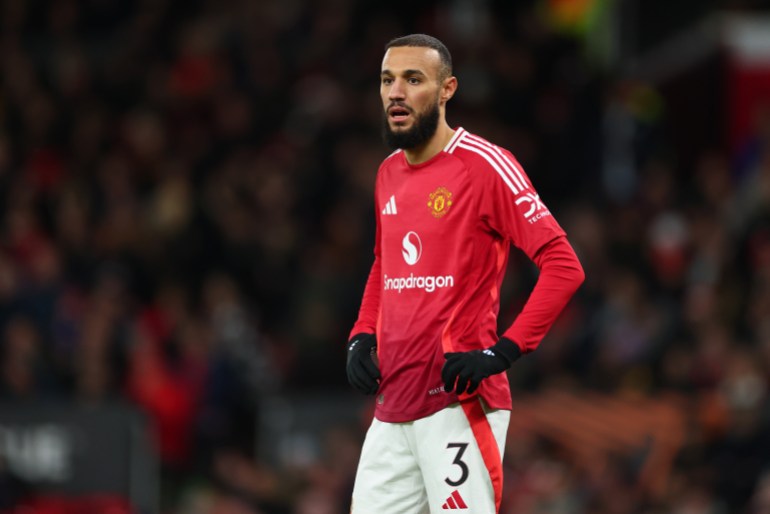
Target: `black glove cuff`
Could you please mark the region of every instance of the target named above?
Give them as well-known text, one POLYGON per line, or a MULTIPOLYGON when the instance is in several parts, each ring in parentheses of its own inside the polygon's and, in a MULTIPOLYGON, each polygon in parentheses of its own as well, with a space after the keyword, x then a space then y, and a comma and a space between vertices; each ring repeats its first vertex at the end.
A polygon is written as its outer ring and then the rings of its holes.
POLYGON ((368 333, 359 333, 352 336, 348 342, 347 349, 350 350, 351 344, 356 341, 358 341, 357 346, 360 348, 365 348, 367 352, 371 350, 371 348, 376 347, 376 338, 374 334, 368 333))
POLYGON ((502 336, 497 343, 492 348, 495 353, 507 361, 509 367, 511 365, 522 355, 520 348, 516 343, 509 339, 502 336))

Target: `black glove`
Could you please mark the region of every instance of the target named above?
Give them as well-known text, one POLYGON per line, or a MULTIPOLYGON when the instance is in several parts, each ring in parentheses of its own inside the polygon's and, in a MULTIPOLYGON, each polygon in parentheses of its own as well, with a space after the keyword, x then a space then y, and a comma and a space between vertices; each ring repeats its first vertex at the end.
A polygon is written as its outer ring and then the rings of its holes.
POLYGON ((506 338, 501 338, 495 345, 484 350, 475 350, 464 352, 453 352, 445 354, 446 361, 442 369, 442 378, 445 384, 444 388, 447 393, 454 390, 458 394, 465 392, 472 393, 477 389, 483 379, 491 375, 503 372, 509 368, 515 360, 521 356, 521 352, 518 346, 512 341, 506 338))
POLYGON ((373 334, 363 333, 359 333, 352 337, 347 346, 347 374, 349 383, 356 389, 364 394, 372 395, 377 392, 381 375, 379 370, 373 359, 373 354, 376 350, 376 338, 373 334))

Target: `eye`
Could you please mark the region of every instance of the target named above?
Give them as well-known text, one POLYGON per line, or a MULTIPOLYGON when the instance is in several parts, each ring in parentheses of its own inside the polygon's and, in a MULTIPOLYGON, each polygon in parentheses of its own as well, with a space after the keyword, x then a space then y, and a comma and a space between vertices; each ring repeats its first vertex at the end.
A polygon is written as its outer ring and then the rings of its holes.
POLYGON ((408 79, 408 83, 412 85, 416 85, 420 84, 421 81, 418 78, 412 77, 408 79))
POLYGON ((384 77, 381 79, 381 83, 384 85, 388 85, 392 84, 393 80, 392 78, 388 77, 384 77))

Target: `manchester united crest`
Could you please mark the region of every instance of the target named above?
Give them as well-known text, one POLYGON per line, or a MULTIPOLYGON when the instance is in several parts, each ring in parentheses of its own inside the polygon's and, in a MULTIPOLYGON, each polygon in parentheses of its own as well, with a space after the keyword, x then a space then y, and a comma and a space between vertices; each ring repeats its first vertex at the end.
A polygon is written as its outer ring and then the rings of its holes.
POLYGON ((430 193, 427 205, 431 209, 431 213, 434 217, 439 218, 443 217, 448 211, 452 205, 452 194, 449 190, 442 186, 437 188, 433 193, 430 193))

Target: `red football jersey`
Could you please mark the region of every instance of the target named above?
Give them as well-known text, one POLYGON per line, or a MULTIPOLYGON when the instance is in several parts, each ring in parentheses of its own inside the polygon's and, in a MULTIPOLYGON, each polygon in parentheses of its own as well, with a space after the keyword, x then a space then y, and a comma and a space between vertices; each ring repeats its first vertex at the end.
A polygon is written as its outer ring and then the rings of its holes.
MULTIPOLYGON (((427 416, 458 400, 457 394, 444 392, 441 370, 445 361, 444 353, 486 348, 496 343, 499 296, 511 244, 521 249, 531 258, 547 243, 563 235, 563 231, 536 193, 523 169, 510 152, 464 130, 459 127, 445 149, 428 161, 417 165, 409 165, 402 150, 395 152, 383 161, 377 175, 375 193, 377 224, 374 262, 364 294, 358 320, 350 334, 377 333, 379 366, 382 378, 376 398, 375 416, 385 422, 404 422, 427 416)), ((501 373, 483 380, 478 392, 490 407, 511 409, 511 397, 507 374, 501 373)), ((524 353, 533 350, 539 341, 516 341, 524 353)))

